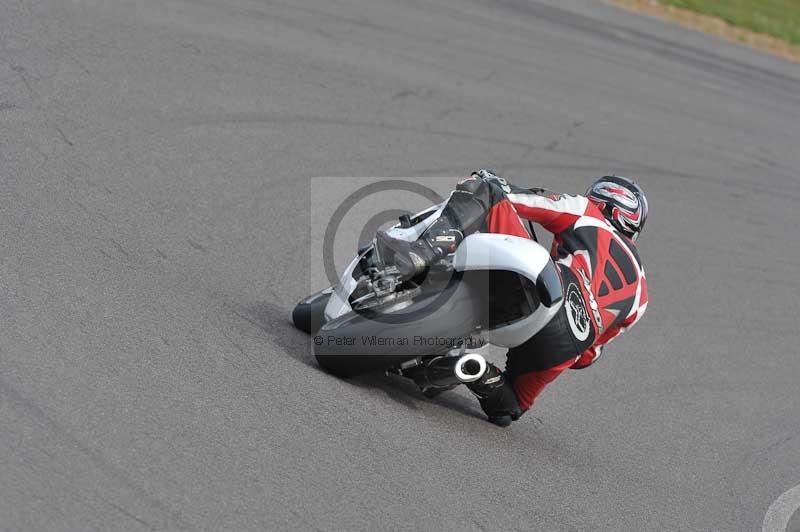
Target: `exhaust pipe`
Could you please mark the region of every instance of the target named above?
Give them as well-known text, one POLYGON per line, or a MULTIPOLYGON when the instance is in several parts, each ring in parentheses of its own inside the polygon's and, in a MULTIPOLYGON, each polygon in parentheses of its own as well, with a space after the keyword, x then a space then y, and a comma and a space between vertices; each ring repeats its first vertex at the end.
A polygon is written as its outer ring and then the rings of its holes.
POLYGON ((443 388, 459 384, 475 382, 483 376, 487 369, 487 363, 484 357, 479 354, 472 353, 457 357, 439 356, 425 363, 424 371, 420 372, 418 383, 424 388, 430 387, 443 388))
POLYGON ((482 355, 476 354, 467 354, 459 358, 458 362, 455 367, 455 376, 463 383, 469 383, 477 381, 484 376, 488 368, 486 360, 482 355))

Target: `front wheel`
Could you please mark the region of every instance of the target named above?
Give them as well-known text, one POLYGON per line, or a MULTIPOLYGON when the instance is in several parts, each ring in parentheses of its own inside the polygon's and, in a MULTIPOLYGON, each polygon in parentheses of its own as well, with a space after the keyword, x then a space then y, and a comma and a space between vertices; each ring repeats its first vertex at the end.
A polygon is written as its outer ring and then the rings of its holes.
POLYGON ((325 322, 324 311, 333 291, 333 287, 331 287, 309 296, 297 304, 292 313, 292 319, 295 327, 309 334, 313 334, 319 330, 325 322))

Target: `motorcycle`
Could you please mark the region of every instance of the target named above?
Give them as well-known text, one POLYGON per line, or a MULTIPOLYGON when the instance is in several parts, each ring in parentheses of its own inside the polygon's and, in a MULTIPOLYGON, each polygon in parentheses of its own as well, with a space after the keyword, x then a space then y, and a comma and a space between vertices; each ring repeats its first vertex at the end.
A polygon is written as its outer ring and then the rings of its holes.
MULTIPOLYGON (((563 302, 561 278, 548 252, 537 242, 534 228, 530 226, 531 239, 508 235, 478 232, 466 236, 454 251, 433 265, 426 273, 407 279, 400 274, 389 253, 378 244, 377 238, 361 249, 341 274, 338 284, 307 297, 296 306, 292 314, 295 327, 314 336, 314 356, 323 369, 337 376, 347 377, 378 370, 409 377, 416 381, 427 395, 481 378, 488 367, 484 357, 468 350, 488 344, 510 348, 522 344, 545 326, 559 310, 563 302)), ((416 214, 401 216, 398 223, 386 232, 390 236, 411 242, 421 237, 440 215, 446 203, 441 203, 416 214)))

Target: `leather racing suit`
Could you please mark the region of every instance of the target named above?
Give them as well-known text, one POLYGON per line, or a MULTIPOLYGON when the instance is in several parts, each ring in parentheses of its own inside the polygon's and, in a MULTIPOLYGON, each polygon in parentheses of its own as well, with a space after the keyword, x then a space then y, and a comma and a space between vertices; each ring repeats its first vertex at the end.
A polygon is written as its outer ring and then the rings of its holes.
MULTIPOLYGON (((644 315, 648 302, 646 276, 635 244, 612 227, 595 204, 584 196, 552 193, 541 189, 526 189, 510 185, 506 181, 487 172, 483 176, 475 174, 460 182, 448 201, 443 214, 466 235, 478 230, 531 238, 531 234, 522 220, 535 222, 554 235, 551 255, 562 277, 564 300, 562 308, 546 326, 523 344, 509 349, 505 373, 506 380, 512 388, 521 412, 528 410, 546 386, 568 368, 579 369, 589 366, 599 358, 605 345, 634 325, 644 315)), ((480 402, 491 418, 491 402, 480 402)))

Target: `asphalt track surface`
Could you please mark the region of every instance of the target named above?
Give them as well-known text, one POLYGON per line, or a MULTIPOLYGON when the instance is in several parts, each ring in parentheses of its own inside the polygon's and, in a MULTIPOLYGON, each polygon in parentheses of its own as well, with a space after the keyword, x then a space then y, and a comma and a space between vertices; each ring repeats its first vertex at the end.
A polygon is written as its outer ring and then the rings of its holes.
MULTIPOLYGON (((200 1, 1 1, 0 19, 0 530, 447 530, 758 531, 771 502, 800 482, 800 359, 797 348, 800 278, 800 67, 781 60, 592 1, 454 0, 200 1), (648 313, 636 329, 613 345, 596 367, 563 375, 524 419, 504 431, 485 422, 476 403, 463 389, 428 402, 410 385, 388 376, 342 382, 318 370, 307 339, 287 319, 295 301, 311 292, 311 242, 323 228, 309 226, 315 176, 461 176, 477 167, 492 166, 518 183, 581 192, 591 177, 609 170, 636 176, 649 191, 653 212, 641 244, 652 293, 648 313)), ((374 197, 374 209, 405 207, 374 197)))

